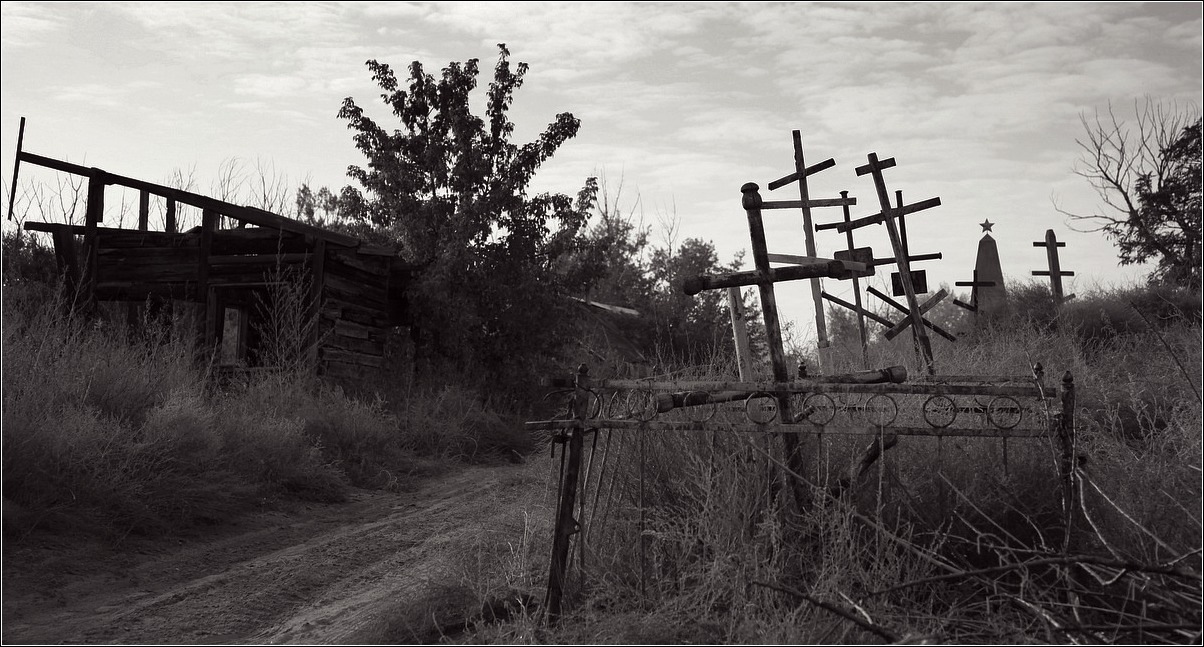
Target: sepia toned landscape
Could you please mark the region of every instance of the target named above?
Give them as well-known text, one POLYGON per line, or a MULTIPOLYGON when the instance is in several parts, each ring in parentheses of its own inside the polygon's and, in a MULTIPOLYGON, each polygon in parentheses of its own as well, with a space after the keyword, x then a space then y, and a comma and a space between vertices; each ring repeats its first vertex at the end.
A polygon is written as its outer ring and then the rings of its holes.
MULTIPOLYGON (((214 172, 146 167, 144 159, 74 161, 82 151, 46 147, 53 124, 22 113, 14 138, 3 246, 3 643, 27 644, 1200 644, 1204 589, 1202 552, 1201 119, 1198 103, 1143 92, 1076 110, 1064 170, 1095 202, 1032 205, 1014 196, 1015 219, 969 208, 958 197, 978 190, 985 206, 999 200, 992 181, 961 176, 980 163, 926 153, 887 124, 873 148, 850 150, 799 114, 765 125, 734 117, 763 160, 719 167, 722 180, 678 172, 692 212, 649 205, 636 177, 604 167, 553 190, 590 120, 571 111, 526 124, 515 107, 550 90, 518 48, 494 42, 487 57, 437 61, 361 59, 353 73, 372 84, 327 110, 354 148, 343 185, 293 180, 267 161, 226 157, 214 172), (713 207, 726 224, 705 230, 713 207)), ((747 5, 756 14, 835 19, 840 5, 747 5)), ((608 10, 683 21, 703 3, 612 7, 608 10)), ((40 3, 5 3, 10 25, 62 15, 40 3)), ((464 2, 411 6, 424 19, 464 20, 464 2)), ((649 139, 631 150, 670 159, 657 127, 633 118, 649 139)), ((1140 25, 1159 24, 1173 9, 1130 7, 1140 25)), ((6 31, 6 53, 31 44, 6 31)), ((900 2, 889 11, 944 11, 900 2)), ((318 11, 373 12, 336 3, 318 11)))

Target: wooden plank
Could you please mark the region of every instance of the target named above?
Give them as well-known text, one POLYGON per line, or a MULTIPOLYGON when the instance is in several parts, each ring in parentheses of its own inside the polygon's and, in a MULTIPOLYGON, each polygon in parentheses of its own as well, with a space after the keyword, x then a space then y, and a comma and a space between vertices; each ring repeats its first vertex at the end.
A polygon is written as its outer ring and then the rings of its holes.
POLYGON ((622 390, 671 391, 743 391, 749 393, 847 393, 915 395, 972 395, 1040 398, 1042 391, 1034 384, 996 385, 974 384, 908 383, 855 384, 825 383, 814 381, 760 382, 717 381, 651 381, 613 379, 596 381, 598 388, 622 390))
POLYGON ((174 262, 195 264, 196 258, 199 254, 199 247, 170 247, 156 246, 134 247, 110 247, 106 238, 102 235, 98 252, 98 258, 102 261, 119 262, 160 261, 164 263, 174 262))
POLYGON ((867 268, 864 264, 831 260, 825 262, 808 265, 794 265, 777 268, 768 267, 769 260, 764 258, 765 268, 749 271, 687 278, 683 285, 683 291, 688 295, 694 295, 704 290, 751 286, 756 285, 763 289, 775 283, 796 280, 824 277, 837 279, 850 278, 855 275, 872 275, 873 271, 867 268))
POLYGON ((362 339, 368 339, 376 337, 383 333, 382 329, 374 326, 369 326, 343 319, 337 319, 333 321, 333 329, 336 334, 351 338, 362 339))
POLYGON ((336 334, 325 335, 321 341, 321 347, 355 352, 367 355, 383 356, 385 351, 383 339, 367 339, 348 337, 336 334))
MULTIPOLYGON (((920 305, 920 312, 921 316, 929 311, 937 305, 949 294, 943 287, 938 293, 929 298, 925 303, 920 305)), ((890 328, 884 335, 887 340, 891 340, 912 324, 912 318, 906 318, 890 328)), ((935 331, 938 329, 934 324, 929 324, 935 331)))
MULTIPOLYGON (((912 328, 916 344, 922 356, 922 360, 929 374, 935 374, 936 370, 930 343, 924 327, 925 323, 920 314, 918 301, 911 282, 911 272, 906 250, 903 245, 893 217, 909 213, 902 203, 893 209, 881 171, 894 165, 893 158, 880 162, 875 153, 870 153, 866 156, 870 164, 857 170, 858 175, 871 174, 875 185, 888 235, 901 275, 908 306, 907 313, 913 324, 912 328)), ((939 198, 927 201, 934 207, 940 204, 939 198)), ((912 205, 918 211, 923 203, 912 205)))
POLYGON ((97 273, 98 225, 103 219, 105 179, 103 172, 98 171, 94 173, 90 173, 86 209, 85 213, 84 258, 81 283, 83 299, 87 302, 93 300, 97 273))
POLYGON ((358 254, 358 250, 331 248, 328 255, 328 263, 333 267, 345 267, 357 270, 371 276, 385 275, 389 272, 391 264, 387 258, 380 256, 364 255, 358 254))
MULTIPOLYGON (((800 173, 796 170, 795 172, 771 182, 767 186, 768 190, 772 191, 800 179, 800 173)), ((805 177, 817 173, 828 168, 834 167, 836 163, 834 159, 830 158, 826 160, 805 169, 801 176, 805 177)))
POLYGON ((765 201, 761 204, 763 209, 794 209, 842 206, 856 204, 856 198, 848 198, 809 199, 805 202, 801 200, 771 201, 765 201))
POLYGON ((848 222, 836 222, 815 227, 817 231, 835 229, 841 233, 869 225, 883 222, 888 219, 883 215, 888 212, 892 217, 900 213, 904 215, 914 213, 941 205, 940 198, 932 198, 920 202, 905 206, 900 209, 892 209, 888 207, 884 211, 868 216, 852 220, 848 222))
POLYGON ((197 281, 197 266, 193 264, 177 262, 169 263, 148 263, 114 262, 106 259, 102 262, 98 262, 96 272, 98 281, 109 282, 123 281, 128 282, 143 282, 152 283, 197 281))
POLYGON ((256 227, 220 230, 214 233, 212 252, 216 254, 227 255, 254 254, 298 253, 310 252, 304 237, 279 230, 256 227))
POLYGON ((139 191, 139 198, 138 223, 138 230, 143 231, 148 230, 149 216, 149 200, 150 194, 145 191, 139 191))
POLYGON ((383 283, 379 285, 361 284, 351 281, 331 271, 328 266, 325 276, 325 287, 328 296, 346 301, 350 303, 357 303, 383 312, 387 305, 388 301, 383 283))
POLYGON ((345 320, 372 327, 384 328, 390 326, 390 320, 380 311, 339 300, 328 295, 324 299, 321 312, 323 317, 327 317, 333 320, 345 320))
POLYGON ((215 269, 222 267, 236 268, 249 266, 264 267, 287 266, 303 264, 310 260, 311 255, 307 253, 287 253, 289 254, 233 255, 224 255, 210 254, 209 261, 211 267, 215 269))
POLYGON ((378 368, 383 366, 383 356, 365 353, 341 350, 324 346, 319 351, 322 360, 336 361, 345 363, 378 368))
POLYGON ((177 208, 176 201, 171 198, 167 198, 165 212, 165 231, 168 233, 177 233, 177 208))
POLYGON ((11 221, 12 219, 16 192, 18 184, 21 154, 23 147, 23 137, 25 125, 25 117, 21 117, 20 121, 17 147, 14 165, 13 177, 10 186, 10 196, 7 220, 11 221))
POLYGON ((733 287, 727 289, 727 298, 735 348, 736 352, 739 377, 741 381, 750 381, 755 379, 752 356, 745 321, 745 315, 743 307, 741 294, 739 288, 733 287))

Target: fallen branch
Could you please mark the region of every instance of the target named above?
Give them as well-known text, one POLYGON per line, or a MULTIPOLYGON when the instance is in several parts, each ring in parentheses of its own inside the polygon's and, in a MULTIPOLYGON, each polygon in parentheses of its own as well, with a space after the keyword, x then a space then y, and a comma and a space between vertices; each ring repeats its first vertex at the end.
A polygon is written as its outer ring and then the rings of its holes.
POLYGON ((901 641, 901 637, 888 629, 861 618, 855 614, 831 603, 826 602, 808 594, 791 588, 753 580, 752 584, 777 591, 806 601, 816 606, 855 624, 861 628, 874 634, 892 643, 901 641))

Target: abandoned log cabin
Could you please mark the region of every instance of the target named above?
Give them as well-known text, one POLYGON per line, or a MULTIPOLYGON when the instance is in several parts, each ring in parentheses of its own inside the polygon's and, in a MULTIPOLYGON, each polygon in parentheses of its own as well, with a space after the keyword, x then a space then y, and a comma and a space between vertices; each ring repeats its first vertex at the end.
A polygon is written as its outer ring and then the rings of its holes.
POLYGON ((272 303, 283 294, 307 292, 293 299, 303 311, 286 323, 295 335, 305 329, 305 347, 319 374, 346 385, 371 380, 382 368, 391 331, 407 324, 405 289, 415 270, 392 249, 263 210, 19 151, 18 161, 88 178, 85 225, 27 222, 24 229, 50 233, 60 269, 76 301, 94 309, 99 303, 125 302, 131 325, 138 319, 134 310, 148 304, 167 307, 190 320, 201 360, 226 372, 273 368, 270 353, 264 351, 264 331, 281 324, 272 320, 272 303), (103 227, 105 186, 129 187, 140 192, 137 229, 103 227), (184 232, 176 230, 179 204, 201 209, 201 225, 184 232), (149 205, 152 195, 164 199, 164 231, 149 231, 149 205))

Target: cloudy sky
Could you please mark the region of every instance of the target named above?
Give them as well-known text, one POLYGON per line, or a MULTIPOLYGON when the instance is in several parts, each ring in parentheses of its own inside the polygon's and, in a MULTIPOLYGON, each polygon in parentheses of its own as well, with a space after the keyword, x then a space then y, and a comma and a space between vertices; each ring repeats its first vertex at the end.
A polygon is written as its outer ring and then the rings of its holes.
MULTIPOLYGON (((519 141, 530 141, 561 111, 581 119, 581 132, 557 153, 534 181, 534 189, 575 193, 589 175, 604 175, 612 191, 622 184, 621 206, 637 211, 662 243, 665 224, 677 218, 676 237, 713 240, 724 261, 750 245, 738 187, 753 180, 768 200, 798 199, 796 186, 765 192, 767 183, 793 171, 792 130, 800 130, 808 164, 834 158, 838 165, 809 179, 812 198, 836 197, 844 189, 859 200, 853 218, 878 212, 873 183, 853 172, 873 153, 898 163, 884 174, 890 191, 901 190, 907 203, 938 197, 943 205, 908 218, 911 253, 942 252, 943 260, 919 263, 932 286, 970 279, 983 220, 991 220, 1006 277, 1021 282, 1046 264, 1045 250, 1031 246, 1051 228, 1067 245, 1061 251, 1069 292, 1138 282, 1146 269, 1117 266, 1115 250, 1101 234, 1077 233, 1055 208, 1088 213, 1100 202, 1085 181, 1073 173, 1084 116, 1112 107, 1121 119, 1132 120, 1134 104, 1149 97, 1184 112, 1202 104, 1201 3, 479 3, 2 3, 2 176, 8 190, 20 116, 27 117, 24 150, 161 183, 177 169, 195 169, 198 191, 209 193, 225 160, 269 168, 288 182, 342 187, 347 166, 362 161, 336 111, 348 95, 381 120, 387 119, 364 62, 374 58, 401 70, 416 59, 434 73, 450 62, 480 58, 485 86, 500 42, 531 69, 511 111, 519 141)), ((803 254, 800 214, 775 210, 766 214, 770 252, 803 254)), ((778 287, 785 317, 810 330, 809 289, 799 283, 778 287)), ((857 231, 857 245, 874 246, 877 257, 890 254, 884 227, 857 231)), ((827 230, 816 237, 821 257, 845 247, 844 236, 827 230)), ((815 209, 817 224, 841 219, 840 209, 815 209)), ((889 271, 881 269, 871 282, 889 294, 889 271)), ((825 283, 826 290, 851 298, 848 284, 825 283)), ((29 170, 28 178, 54 184, 55 178, 29 170)))

